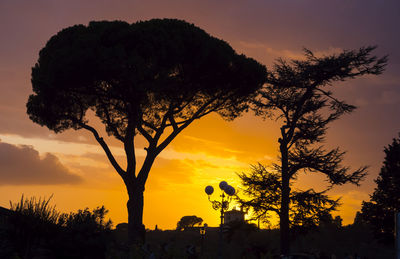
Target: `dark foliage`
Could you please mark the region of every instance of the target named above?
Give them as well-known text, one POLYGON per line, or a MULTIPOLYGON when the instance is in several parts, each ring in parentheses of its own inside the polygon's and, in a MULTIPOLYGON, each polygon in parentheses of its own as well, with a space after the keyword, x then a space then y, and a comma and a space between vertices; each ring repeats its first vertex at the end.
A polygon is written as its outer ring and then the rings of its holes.
MULTIPOLYGON (((271 224, 270 218, 274 216, 279 216, 281 212, 280 208, 281 204, 281 178, 279 172, 269 172, 263 165, 259 164, 251 167, 251 172, 238 174, 243 188, 243 194, 249 199, 240 199, 239 202, 246 208, 252 210, 253 214, 252 220, 261 219, 264 223, 271 224)), ((324 192, 318 192, 311 189, 305 191, 297 190, 291 191, 290 196, 289 214, 290 226, 293 229, 305 231, 316 227, 328 219, 332 219, 331 212, 335 210, 339 204, 339 200, 330 199, 324 192)))
POLYGON ((347 183, 357 184, 366 175, 366 167, 361 167, 354 171, 350 171, 348 167, 342 165, 344 153, 338 149, 327 150, 320 144, 324 139, 328 124, 336 120, 341 116, 354 110, 356 107, 334 97, 332 92, 333 84, 342 81, 369 74, 377 75, 383 72, 387 62, 387 57, 379 58, 370 54, 376 47, 365 47, 358 50, 344 51, 336 55, 317 57, 309 50, 305 49, 305 59, 287 61, 279 59, 272 70, 268 74, 265 86, 259 91, 259 95, 254 102, 254 109, 258 115, 276 119, 281 122, 279 143, 280 159, 280 164, 275 166, 275 170, 280 173, 279 177, 281 181, 280 188, 281 195, 280 200, 280 221, 282 254, 287 254, 290 248, 289 236, 291 192, 290 186, 291 181, 295 180, 299 172, 312 173, 318 172, 326 175, 330 187, 347 183))
MULTIPOLYGON (((356 255, 356 254, 362 258, 377 259, 389 259, 394 258, 395 253, 393 247, 388 246, 378 243, 374 238, 371 231, 367 227, 361 226, 352 226, 338 227, 332 224, 327 224, 318 227, 315 231, 310 231, 292 241, 292 254, 300 254, 312 256, 311 258, 327 258, 322 255, 328 256, 328 258, 344 258, 356 255)), ((156 258, 188 258, 187 249, 188 246, 194 246, 197 258, 218 258, 218 253, 220 245, 219 240, 219 228, 207 228, 204 240, 202 239, 198 231, 149 231, 147 234, 147 241, 151 252, 154 253, 156 258)), ((224 239, 224 258, 240 259, 247 258, 280 258, 279 247, 279 229, 264 230, 266 229, 258 230, 254 225, 236 222, 232 224, 235 230, 225 232, 224 239)), ((113 258, 128 258, 121 256, 114 256, 113 258)))
POLYGON ((6 232, 8 237, 7 241, 11 251, 16 251, 22 258, 30 258, 34 249, 44 240, 50 240, 57 229, 57 221, 60 214, 55 210, 55 206, 51 206, 49 203, 52 197, 47 199, 43 198, 36 199, 36 197, 26 198, 22 194, 20 201, 16 203, 10 203, 12 213, 8 216, 7 223, 7 228, 6 232))
POLYGON ((225 42, 211 36, 201 29, 184 21, 172 19, 156 19, 130 24, 121 21, 109 22, 91 22, 88 26, 78 25, 67 28, 52 37, 40 52, 38 61, 32 70, 32 79, 33 93, 29 98, 27 105, 27 112, 31 120, 58 133, 68 129, 85 129, 92 133, 105 152, 112 165, 125 183, 129 196, 128 207, 129 229, 133 239, 144 239, 143 212, 143 192, 152 164, 159 153, 184 129, 194 121, 212 112, 216 112, 226 119, 233 119, 248 108, 247 100, 265 83, 266 68, 252 59, 238 54, 225 42), (126 154, 127 168, 123 168, 119 165, 105 141, 89 121, 86 114, 90 109, 103 123, 108 134, 114 137, 123 144, 126 154), (135 150, 135 134, 141 134, 148 142, 146 159, 137 170, 135 150))
POLYGON ((242 240, 249 236, 252 233, 258 231, 258 230, 257 226, 253 223, 249 223, 245 221, 242 221, 238 220, 236 221, 232 221, 228 223, 224 224, 224 236, 228 242, 232 242, 234 238, 235 239, 242 239, 242 240))
POLYGON ((17 255, 21 258, 33 258, 36 256, 42 256, 46 258, 105 258, 106 252, 112 240, 111 231, 111 221, 104 221, 105 216, 108 211, 103 207, 99 207, 91 211, 87 209, 78 211, 77 213, 61 214, 55 210, 55 206, 49 204, 51 197, 48 199, 37 199, 33 197, 29 199, 22 197, 18 203, 11 203, 11 209, 12 213, 7 217, 5 227, 0 233, 0 258, 12 258, 17 255))
POLYGON ((377 186, 370 198, 369 202, 363 202, 361 212, 356 219, 358 223, 366 223, 372 226, 375 234, 380 240, 386 243, 392 243, 394 239, 395 223, 395 213, 400 211, 400 138, 394 139, 391 144, 384 148, 385 158, 380 172, 375 182, 377 186))
POLYGON ((203 221, 203 219, 194 215, 192 216, 183 216, 177 224, 177 230, 185 230, 185 229, 194 227, 196 225, 200 225, 203 221))
POLYGON ((75 213, 72 212, 68 214, 61 214, 58 221, 58 225, 61 226, 57 242, 52 245, 54 248, 55 254, 57 258, 105 258, 106 252, 112 240, 111 231, 112 224, 111 220, 105 221, 105 215, 109 212, 102 206, 91 211, 87 208, 84 210, 80 210, 75 213))

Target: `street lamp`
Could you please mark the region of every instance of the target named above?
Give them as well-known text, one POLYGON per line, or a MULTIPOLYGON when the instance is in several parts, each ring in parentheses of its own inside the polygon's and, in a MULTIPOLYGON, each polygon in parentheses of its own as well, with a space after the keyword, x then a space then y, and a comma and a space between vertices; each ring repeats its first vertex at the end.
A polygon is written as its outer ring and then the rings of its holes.
POLYGON ((204 241, 206 232, 207 224, 204 224, 204 226, 200 228, 201 244, 201 256, 203 256, 204 252, 204 241))
POLYGON ((226 181, 222 181, 219 183, 219 187, 223 193, 219 196, 222 198, 221 201, 211 200, 210 197, 213 192, 214 192, 214 188, 210 185, 205 188, 205 191, 208 196, 208 200, 212 203, 212 208, 215 210, 220 211, 220 230, 219 228, 220 234, 220 242, 219 257, 222 258, 223 240, 222 234, 222 230, 224 222, 224 214, 229 208, 229 204, 232 200, 232 196, 234 195, 236 191, 234 187, 230 186, 226 181))

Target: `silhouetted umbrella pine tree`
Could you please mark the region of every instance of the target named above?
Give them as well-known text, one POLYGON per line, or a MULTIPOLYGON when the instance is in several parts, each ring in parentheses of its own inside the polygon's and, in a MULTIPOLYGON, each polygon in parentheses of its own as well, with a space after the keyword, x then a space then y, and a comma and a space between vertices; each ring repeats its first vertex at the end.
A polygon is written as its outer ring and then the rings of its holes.
POLYGON ((185 229, 194 227, 196 225, 200 225, 203 221, 203 219, 194 215, 192 216, 183 216, 177 224, 177 230, 185 230, 185 229))
POLYGON ((88 26, 78 25, 64 29, 50 39, 40 52, 38 61, 32 70, 32 79, 33 93, 29 98, 27 105, 27 112, 31 120, 57 133, 70 129, 83 129, 91 132, 106 154, 110 162, 125 183, 129 199, 127 203, 128 213, 129 237, 131 242, 143 242, 145 231, 143 224, 143 194, 148 176, 155 158, 184 129, 195 120, 215 111, 227 120, 233 119, 248 108, 247 100, 265 83, 266 68, 254 60, 238 54, 225 42, 211 36, 201 29, 184 21, 172 19, 155 19, 131 24, 122 21, 108 22, 91 22, 88 26), (92 110, 105 126, 107 133, 122 142, 126 155, 127 167, 123 168, 119 165, 105 141, 89 121, 86 115, 88 110, 92 110), (147 141, 146 156, 142 165, 136 165, 135 140, 138 133, 147 141))
POLYGON ((349 168, 341 165, 344 153, 337 149, 327 150, 318 144, 324 140, 326 130, 329 123, 338 119, 341 115, 352 112, 356 107, 334 97, 332 91, 334 83, 370 74, 375 75, 382 73, 387 62, 387 57, 378 58, 370 54, 376 47, 363 47, 358 50, 346 51, 337 54, 320 57, 316 57, 311 51, 305 49, 305 58, 301 60, 295 60, 287 61, 280 59, 275 63, 273 70, 268 72, 267 81, 254 102, 256 113, 261 116, 265 116, 278 119, 281 124, 279 142, 280 165, 275 165, 280 174, 281 181, 280 214, 281 252, 286 255, 290 250, 289 233, 289 207, 291 196, 290 184, 299 172, 313 173, 318 172, 326 175, 329 182, 332 186, 348 183, 358 184, 366 173, 366 167, 362 167, 353 172, 349 172, 349 168))

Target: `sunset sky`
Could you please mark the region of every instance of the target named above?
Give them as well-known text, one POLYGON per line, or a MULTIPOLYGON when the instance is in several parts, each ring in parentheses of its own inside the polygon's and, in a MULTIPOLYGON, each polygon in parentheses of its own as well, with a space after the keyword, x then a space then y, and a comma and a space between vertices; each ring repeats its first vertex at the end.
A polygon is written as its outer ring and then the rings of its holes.
MULTIPOLYGON (((345 224, 352 223, 356 212, 360 207, 362 200, 368 200, 375 186, 373 180, 377 177, 384 157, 383 150, 400 131, 400 2, 396 0, 343 0, 329 1, 307 0, 249 0, 245 1, 211 0, 159 0, 155 1, 115 0, 0 0, 0 206, 9 207, 9 201, 17 201, 23 193, 27 196, 48 197, 54 193, 53 202, 59 210, 65 212, 105 205, 114 224, 127 221, 126 202, 128 197, 122 181, 112 168, 103 152, 91 136, 87 132, 71 130, 57 135, 29 120, 25 107, 28 96, 32 93, 30 79, 31 67, 36 63, 40 49, 44 47, 49 38, 62 29, 77 24, 86 24, 93 20, 122 20, 130 23, 153 18, 176 18, 185 20, 226 41, 237 51, 255 59, 270 68, 276 58, 301 58, 304 46, 319 55, 328 54, 369 45, 378 45, 375 55, 389 55, 389 63, 385 72, 379 76, 370 76, 342 83, 334 90, 337 96, 359 107, 356 111, 342 118, 330 126, 325 145, 329 147, 340 147, 347 152, 345 163, 355 169, 363 165, 369 165, 369 175, 360 187, 348 185, 333 189, 330 194, 336 197, 342 197, 342 205, 336 214, 342 216, 345 224)), ((257 117, 249 113, 230 123, 213 114, 195 122, 182 132, 157 159, 150 174, 145 193, 144 224, 149 228, 172 229, 183 215, 195 215, 203 218, 208 225, 216 226, 219 220, 218 213, 212 209, 203 190, 210 183, 215 189, 221 180, 225 180, 239 190, 237 172, 249 171, 250 165, 260 162, 267 165, 276 160, 279 123, 257 117)), ((326 183, 321 175, 309 176, 300 175, 297 187, 321 189, 326 183)), ((114 141, 107 139, 112 145, 112 149, 122 162, 123 158, 123 149, 114 141)), ((137 154, 144 154, 143 141, 139 140, 137 154)))

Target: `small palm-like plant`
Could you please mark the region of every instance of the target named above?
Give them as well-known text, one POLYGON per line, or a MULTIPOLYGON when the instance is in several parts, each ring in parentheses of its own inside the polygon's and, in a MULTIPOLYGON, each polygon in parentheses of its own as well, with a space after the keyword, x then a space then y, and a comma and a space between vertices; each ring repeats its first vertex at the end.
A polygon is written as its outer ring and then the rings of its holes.
POLYGON ((56 224, 58 220, 59 216, 59 212, 56 211, 55 206, 49 205, 51 198, 52 200, 53 194, 48 199, 39 197, 37 200, 36 197, 32 197, 29 199, 24 197, 23 193, 20 200, 20 201, 16 203, 12 203, 10 200, 10 208, 11 210, 20 214, 39 221, 56 224))
POLYGON ((43 240, 45 240, 54 233, 59 216, 59 212, 56 211, 55 206, 50 206, 50 201, 54 195, 51 195, 48 199, 44 198, 35 199, 37 197, 26 198, 22 194, 20 201, 16 203, 10 202, 10 208, 12 212, 9 218, 10 236, 13 240, 15 245, 15 249, 25 258, 29 258, 33 247, 38 244, 43 240))

